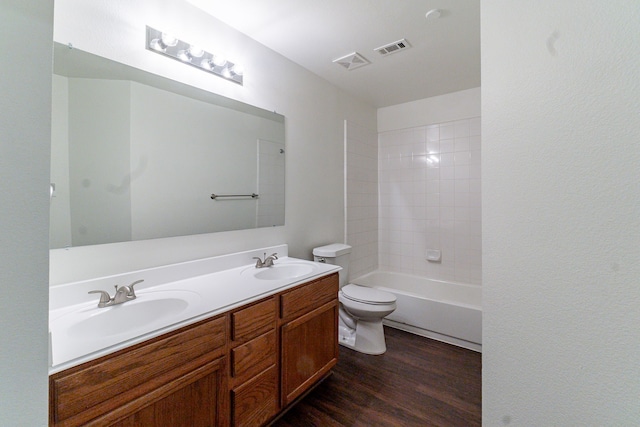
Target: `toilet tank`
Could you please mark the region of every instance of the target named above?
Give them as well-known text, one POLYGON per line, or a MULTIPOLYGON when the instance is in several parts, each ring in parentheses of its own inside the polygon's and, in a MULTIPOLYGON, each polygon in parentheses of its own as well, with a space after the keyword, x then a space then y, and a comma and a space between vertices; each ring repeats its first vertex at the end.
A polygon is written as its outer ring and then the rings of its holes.
POLYGON ((348 281, 349 255, 351 251, 351 246, 339 243, 335 243, 329 245, 318 247, 313 250, 314 261, 319 262, 325 262, 328 264, 337 265, 343 268, 339 272, 339 285, 341 289, 348 281))

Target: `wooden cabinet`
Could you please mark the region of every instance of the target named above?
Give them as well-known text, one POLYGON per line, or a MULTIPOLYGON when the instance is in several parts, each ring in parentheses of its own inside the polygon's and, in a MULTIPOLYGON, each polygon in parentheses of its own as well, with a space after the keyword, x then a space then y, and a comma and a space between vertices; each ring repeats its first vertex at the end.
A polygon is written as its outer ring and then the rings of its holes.
POLYGON ((225 426, 227 417, 226 378, 226 315, 198 323, 104 357, 50 376, 50 426, 105 425, 140 426, 161 425, 152 420, 181 416, 180 421, 169 424, 176 426, 225 426), (176 401, 186 401, 187 405, 175 405, 176 401), (197 399, 185 399, 189 396, 197 396, 197 399))
POLYGON ((281 385, 282 403, 284 407, 290 404, 326 375, 338 361, 338 343, 337 339, 338 317, 338 279, 337 274, 311 282, 281 295, 281 385))
POLYGON ((110 424, 115 427, 154 426, 207 427, 227 425, 225 408, 220 407, 222 394, 226 393, 226 389, 223 385, 224 371, 223 359, 219 359, 198 369, 179 382, 184 384, 173 384, 168 388, 166 396, 149 405, 118 422, 110 424))
POLYGON ((338 320, 338 274, 309 282, 232 313, 232 341, 230 354, 231 366, 231 404, 232 426, 259 426, 272 419, 279 411, 292 403, 326 375, 337 362, 338 354, 337 334, 338 320))
POLYGON ((205 426, 262 426, 273 420, 278 414, 326 376, 337 361, 338 353, 337 333, 338 321, 338 273, 308 282, 223 314, 194 324, 50 376, 50 426, 115 426, 119 427, 150 426, 194 427, 205 426))
POLYGON ((232 414, 232 421, 234 426, 258 426, 263 425, 275 415, 278 411, 278 373, 277 366, 273 365, 250 380, 243 384, 231 390, 232 414))
POLYGON ((230 378, 231 421, 233 426, 261 426, 279 411, 278 386, 277 312, 276 307, 277 302, 275 296, 235 311, 231 315, 230 378))

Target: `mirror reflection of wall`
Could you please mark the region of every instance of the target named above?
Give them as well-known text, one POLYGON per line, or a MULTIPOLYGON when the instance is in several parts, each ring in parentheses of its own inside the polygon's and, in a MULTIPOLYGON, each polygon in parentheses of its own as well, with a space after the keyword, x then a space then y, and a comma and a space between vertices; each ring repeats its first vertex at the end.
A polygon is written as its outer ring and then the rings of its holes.
MULTIPOLYGON (((213 103, 137 81, 102 75, 95 77, 80 73, 66 72, 53 78, 52 155, 51 178, 56 190, 51 203, 50 248, 107 243, 243 229, 284 224, 284 125, 282 116, 267 112, 253 114, 213 103), (257 199, 246 197, 211 199, 210 194, 260 194, 257 199)), ((74 50, 64 54, 88 55, 74 50)))
POLYGON ((275 142, 259 139, 258 142, 258 191, 261 196, 258 200, 257 219, 256 217, 257 227, 266 227, 278 225, 285 213, 284 185, 285 181, 285 147, 284 143, 275 142))

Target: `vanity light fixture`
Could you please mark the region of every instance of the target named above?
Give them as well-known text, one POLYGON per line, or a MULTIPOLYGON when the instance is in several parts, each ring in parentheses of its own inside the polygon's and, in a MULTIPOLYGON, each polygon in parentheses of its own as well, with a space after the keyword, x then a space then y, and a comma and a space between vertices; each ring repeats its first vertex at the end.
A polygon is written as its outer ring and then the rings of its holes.
POLYGON ((227 80, 243 85, 243 76, 244 72, 242 67, 231 62, 221 55, 208 52, 196 46, 183 41, 176 38, 171 35, 147 26, 146 48, 151 51, 164 55, 226 79, 227 80))

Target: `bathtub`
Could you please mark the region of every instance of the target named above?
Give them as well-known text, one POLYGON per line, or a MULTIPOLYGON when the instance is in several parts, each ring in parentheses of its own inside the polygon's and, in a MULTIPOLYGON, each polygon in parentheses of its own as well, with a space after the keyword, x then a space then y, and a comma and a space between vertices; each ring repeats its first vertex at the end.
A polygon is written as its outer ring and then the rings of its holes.
POLYGON ((376 288, 393 293, 397 298, 397 309, 382 321, 385 325, 476 351, 481 351, 482 329, 481 286, 439 281, 411 275, 382 271, 375 271, 350 281, 350 283, 376 288))

